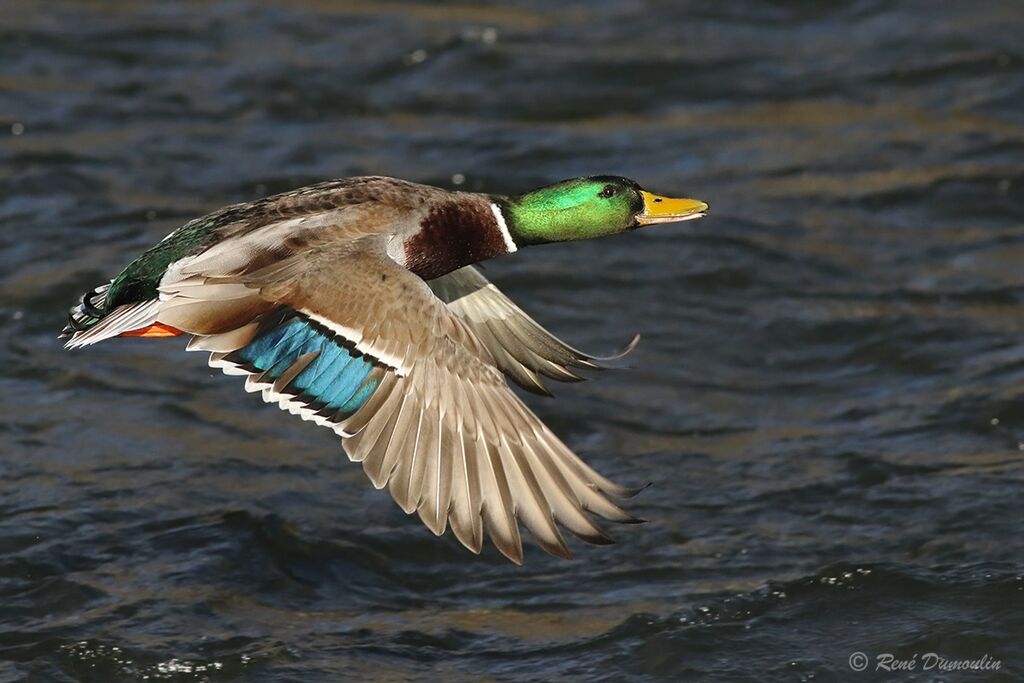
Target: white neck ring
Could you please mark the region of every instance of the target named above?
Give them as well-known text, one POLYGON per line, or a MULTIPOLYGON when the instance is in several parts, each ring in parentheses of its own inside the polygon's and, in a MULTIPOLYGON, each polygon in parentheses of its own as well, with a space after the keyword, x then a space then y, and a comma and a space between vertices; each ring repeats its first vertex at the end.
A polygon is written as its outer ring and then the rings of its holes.
POLYGON ((511 236, 502 212, 499 206, 495 203, 491 203, 491 209, 503 238, 507 251, 506 253, 512 253, 516 252, 518 248, 511 236))

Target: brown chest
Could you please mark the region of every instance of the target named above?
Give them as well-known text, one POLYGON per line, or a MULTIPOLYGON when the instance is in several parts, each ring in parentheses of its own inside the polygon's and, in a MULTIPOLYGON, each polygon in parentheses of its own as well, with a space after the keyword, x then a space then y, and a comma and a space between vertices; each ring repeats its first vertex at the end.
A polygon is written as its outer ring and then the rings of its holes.
POLYGON ((400 254, 404 259, 404 266, 424 279, 433 279, 464 266, 508 253, 515 250, 497 208, 488 202, 458 202, 452 201, 433 206, 421 222, 419 231, 405 238, 400 254))

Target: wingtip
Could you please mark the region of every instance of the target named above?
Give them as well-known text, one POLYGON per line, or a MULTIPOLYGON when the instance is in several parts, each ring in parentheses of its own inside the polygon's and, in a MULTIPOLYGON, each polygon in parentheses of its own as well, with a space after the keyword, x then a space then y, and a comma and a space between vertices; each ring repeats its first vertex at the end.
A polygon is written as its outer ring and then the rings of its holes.
POLYGON ((515 540, 509 539, 507 541, 493 535, 491 538, 493 544, 502 555, 518 566, 522 566, 524 559, 524 552, 521 540, 517 536, 515 540))
POLYGON ((461 525, 457 519, 452 517, 450 526, 457 541, 464 547, 475 555, 480 555, 483 547, 483 538, 482 527, 472 528, 474 527, 467 528, 461 525))
POLYGON ((614 359, 621 358, 630 353, 636 348, 639 343, 641 339, 640 333, 635 333, 633 337, 623 350, 622 350, 612 358, 614 359))
POLYGON ((544 385, 538 381, 534 384, 528 384, 515 380, 517 385, 521 388, 533 394, 547 398, 554 398, 554 394, 544 385))
POLYGON ((651 486, 653 482, 649 481, 641 485, 630 487, 616 484, 614 489, 607 491, 616 497, 622 499, 628 499, 634 497, 651 486))
POLYGON ((524 558, 522 552, 518 554, 511 554, 500 548, 499 549, 500 553, 517 566, 523 566, 524 562, 524 558))
POLYGON ((576 536, 587 543, 594 545, 603 546, 614 545, 616 542, 614 538, 602 530, 598 528, 599 533, 595 533, 584 535, 576 533, 576 536))
POLYGON ((541 547, 549 554, 563 560, 572 560, 573 556, 570 550, 564 545, 559 546, 555 545, 549 547, 549 544, 542 544, 541 547))
POLYGON ((530 532, 534 539, 543 550, 553 556, 565 560, 572 560, 573 556, 562 535, 554 524, 554 519, 551 519, 552 524, 551 529, 553 536, 545 538, 542 534, 530 532))
POLYGON ((652 485, 652 482, 648 482, 642 485, 631 487, 625 486, 611 482, 607 482, 608 486, 601 486, 602 491, 615 497, 621 499, 629 499, 634 497, 647 488, 652 485))
MULTIPOLYGON (((593 361, 603 362, 607 362, 619 360, 631 353, 636 348, 640 341, 641 337, 640 333, 635 333, 627 345, 619 351, 607 356, 590 356, 589 359, 593 361)), ((599 369, 603 367, 593 363, 594 368, 599 369)))

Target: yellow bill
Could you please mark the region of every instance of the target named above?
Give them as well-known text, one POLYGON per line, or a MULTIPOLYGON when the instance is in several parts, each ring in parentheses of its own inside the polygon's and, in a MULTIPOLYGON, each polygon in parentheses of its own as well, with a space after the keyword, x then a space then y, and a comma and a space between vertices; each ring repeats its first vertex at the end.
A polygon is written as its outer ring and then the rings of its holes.
POLYGON ((709 208, 707 204, 698 200, 682 198, 672 198, 655 195, 645 191, 640 191, 644 204, 644 209, 637 217, 637 222, 641 225, 678 222, 696 219, 704 216, 709 208))

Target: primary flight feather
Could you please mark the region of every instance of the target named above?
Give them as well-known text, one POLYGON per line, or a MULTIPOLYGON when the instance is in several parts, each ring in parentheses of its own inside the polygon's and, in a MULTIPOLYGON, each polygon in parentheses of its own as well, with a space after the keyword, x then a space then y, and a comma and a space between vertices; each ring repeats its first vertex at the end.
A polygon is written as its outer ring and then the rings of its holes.
POLYGON ((612 500, 633 493, 599 475, 560 441, 507 386, 506 376, 528 391, 547 393, 542 380, 579 381, 573 369, 598 367, 598 360, 552 336, 482 276, 472 264, 532 245, 617 234, 648 224, 680 221, 703 217, 708 205, 695 200, 664 198, 642 190, 634 181, 612 175, 568 180, 515 197, 455 192, 385 177, 357 177, 326 182, 249 203, 233 205, 187 223, 136 259, 111 281, 85 294, 64 331, 69 349, 120 336, 153 337, 192 335, 187 350, 208 350, 211 366, 245 378, 246 390, 337 433, 350 459, 360 462, 375 488, 386 488, 405 512, 415 512, 437 536, 450 526, 459 542, 478 554, 486 531, 497 549, 516 563, 522 563, 521 522, 546 552, 569 558, 559 525, 592 544, 612 542, 591 515, 618 522, 636 521, 612 500))

